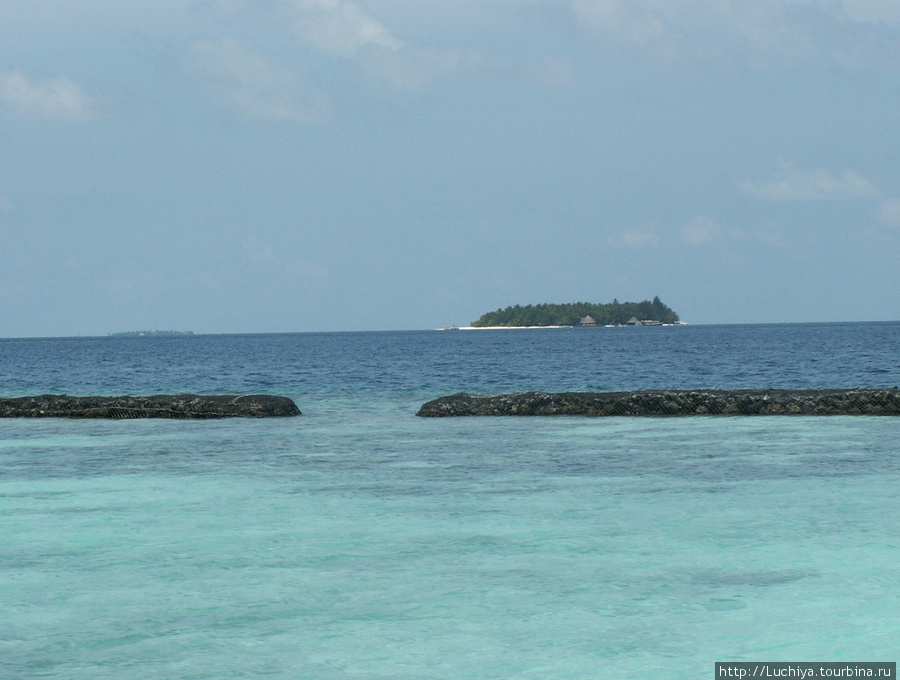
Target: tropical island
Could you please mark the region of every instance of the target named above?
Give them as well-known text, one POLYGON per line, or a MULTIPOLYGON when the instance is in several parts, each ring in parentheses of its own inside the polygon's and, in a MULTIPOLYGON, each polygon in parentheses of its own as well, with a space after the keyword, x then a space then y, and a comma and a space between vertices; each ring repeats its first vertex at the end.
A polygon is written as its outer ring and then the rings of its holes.
POLYGON ((581 302, 561 304, 516 305, 484 314, 470 325, 477 328, 490 327, 523 327, 653 325, 674 324, 679 323, 679 316, 656 296, 652 301, 632 302, 620 302, 615 299, 609 304, 597 304, 581 302))

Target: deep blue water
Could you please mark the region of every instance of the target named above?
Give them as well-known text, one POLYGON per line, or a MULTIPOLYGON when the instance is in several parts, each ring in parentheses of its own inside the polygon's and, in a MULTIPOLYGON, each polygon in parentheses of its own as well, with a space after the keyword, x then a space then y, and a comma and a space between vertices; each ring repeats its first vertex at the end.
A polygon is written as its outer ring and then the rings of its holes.
POLYGON ((0 678, 688 678, 711 677, 715 660, 897 660, 900 523, 895 495, 900 479, 900 419, 878 417, 419 419, 413 415, 423 401, 456 391, 607 390, 659 388, 882 387, 900 384, 900 323, 634 328, 0 340, 0 395, 277 392, 294 398, 305 415, 285 420, 141 421, 0 420, 0 678))
POLYGON ((198 336, 147 338, 124 337, 0 340, 0 388, 5 396, 61 391, 71 394, 135 393, 185 391, 218 393, 280 391, 298 399, 365 394, 384 400, 409 395, 413 407, 418 399, 456 391, 487 392, 538 389, 555 391, 672 388, 784 388, 890 386, 900 383, 900 323, 873 323, 869 324, 808 324, 618 328, 501 330, 198 336))

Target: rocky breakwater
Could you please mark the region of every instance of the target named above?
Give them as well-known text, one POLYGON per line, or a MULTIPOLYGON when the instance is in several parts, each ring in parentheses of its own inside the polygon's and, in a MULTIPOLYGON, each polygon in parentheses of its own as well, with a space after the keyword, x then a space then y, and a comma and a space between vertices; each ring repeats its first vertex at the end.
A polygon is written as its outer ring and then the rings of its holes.
POLYGON ((755 390, 658 390, 598 393, 588 392, 547 393, 530 392, 484 396, 461 393, 436 399, 423 405, 416 415, 425 417, 480 416, 668 416, 715 415, 900 415, 900 388, 881 389, 755 390))
POLYGON ((207 395, 181 394, 171 395, 101 397, 96 396, 76 397, 65 395, 47 395, 12 398, 0 398, 0 417, 43 417, 125 419, 140 418, 205 419, 235 417, 280 417, 301 415, 300 411, 291 398, 280 396, 258 395, 207 395))

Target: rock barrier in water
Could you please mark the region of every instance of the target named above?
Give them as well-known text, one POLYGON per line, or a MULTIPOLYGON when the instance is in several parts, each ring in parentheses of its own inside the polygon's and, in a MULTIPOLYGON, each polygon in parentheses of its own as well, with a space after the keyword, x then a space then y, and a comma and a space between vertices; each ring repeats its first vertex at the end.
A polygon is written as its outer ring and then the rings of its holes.
POLYGON ((258 395, 207 395, 181 394, 171 395, 101 397, 96 396, 76 397, 65 395, 48 395, 11 398, 0 398, 0 417, 45 417, 122 419, 143 418, 203 419, 235 417, 280 417, 301 415, 300 411, 291 398, 280 396, 258 395))
POLYGON ((560 415, 583 416, 664 416, 721 415, 900 415, 900 390, 895 387, 886 389, 750 390, 656 390, 600 393, 588 392, 547 393, 531 392, 483 396, 460 393, 435 399, 423 405, 416 415, 424 417, 483 416, 545 416, 560 415))

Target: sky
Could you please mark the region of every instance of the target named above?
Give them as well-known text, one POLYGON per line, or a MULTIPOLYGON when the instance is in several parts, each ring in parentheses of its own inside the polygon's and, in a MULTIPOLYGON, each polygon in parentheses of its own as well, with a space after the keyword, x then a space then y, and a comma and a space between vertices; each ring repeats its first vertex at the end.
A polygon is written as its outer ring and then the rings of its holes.
POLYGON ((690 324, 900 320, 900 4, 894 0, 318 0, 1 0, 0 5, 0 337, 95 335, 149 329, 220 333, 429 329, 469 323, 488 311, 514 304, 637 301, 658 296, 690 324))

